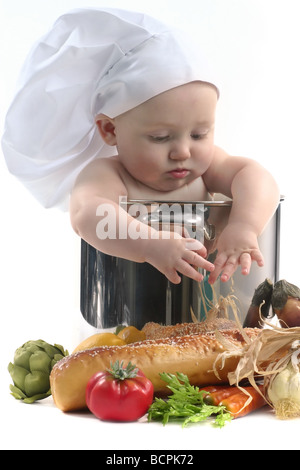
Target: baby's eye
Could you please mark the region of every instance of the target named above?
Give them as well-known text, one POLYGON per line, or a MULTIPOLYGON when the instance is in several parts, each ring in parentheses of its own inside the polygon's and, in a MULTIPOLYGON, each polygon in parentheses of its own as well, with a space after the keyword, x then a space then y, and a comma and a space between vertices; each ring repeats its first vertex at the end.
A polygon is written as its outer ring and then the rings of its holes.
POLYGON ((155 136, 151 135, 150 137, 149 135, 150 140, 154 141, 152 142, 156 142, 158 143, 167 141, 169 139, 169 135, 159 136, 155 136))
POLYGON ((197 133, 191 134, 192 139, 196 140, 200 140, 205 138, 207 136, 207 132, 203 133, 197 133))

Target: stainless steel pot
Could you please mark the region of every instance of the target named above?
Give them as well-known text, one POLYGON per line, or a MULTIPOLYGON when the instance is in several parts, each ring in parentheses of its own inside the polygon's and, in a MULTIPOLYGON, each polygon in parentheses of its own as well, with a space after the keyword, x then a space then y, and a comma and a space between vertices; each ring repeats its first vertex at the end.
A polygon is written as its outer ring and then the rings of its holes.
MULTIPOLYGON (((84 318, 89 324, 98 329, 112 328, 120 324, 131 325, 141 329, 146 322, 153 321, 162 324, 174 324, 192 321, 191 310, 200 322, 205 318, 205 308, 201 297, 198 283, 184 276, 179 286, 172 284, 158 270, 146 263, 141 264, 103 254, 82 240, 81 245, 81 312, 84 318)), ((187 202, 159 202, 138 200, 126 202, 127 210, 145 222, 156 228, 179 231, 187 230, 190 236, 204 242, 210 253, 209 259, 213 260, 215 255, 214 247, 219 233, 227 222, 231 206, 231 200, 187 202)), ((239 299, 238 308, 242 322, 245 317, 255 289, 267 277, 274 282, 278 281, 279 269, 280 229, 280 216, 282 197, 276 212, 258 241, 265 260, 265 266, 259 269, 254 262, 249 276, 242 276, 239 270, 233 275, 232 282, 222 283, 218 280, 214 286, 217 296, 227 296, 234 288, 234 295, 239 299)), ((212 299, 212 292, 205 276, 202 286, 208 299, 212 299)))

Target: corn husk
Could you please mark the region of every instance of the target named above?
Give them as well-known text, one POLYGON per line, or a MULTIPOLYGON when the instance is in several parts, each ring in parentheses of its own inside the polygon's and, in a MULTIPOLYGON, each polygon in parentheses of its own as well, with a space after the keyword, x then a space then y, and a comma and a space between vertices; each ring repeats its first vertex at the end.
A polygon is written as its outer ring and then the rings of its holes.
MULTIPOLYGON (((240 357, 238 364, 235 371, 228 374, 228 380, 231 385, 235 385, 246 393, 247 393, 240 384, 243 380, 247 379, 250 383, 265 399, 268 404, 274 408, 274 404, 268 399, 267 389, 271 384, 274 377, 286 368, 292 357, 295 352, 295 347, 300 348, 300 327, 283 329, 269 323, 261 318, 266 324, 267 328, 262 329, 257 337, 251 341, 249 337, 246 344, 243 348, 238 350, 230 345, 223 336, 221 332, 216 332, 217 339, 223 344, 225 351, 219 355, 214 365, 214 372, 218 376, 217 367, 221 362, 221 368, 223 367, 227 358, 233 357, 240 357), (265 385, 263 393, 257 385, 258 379, 263 379, 265 385)), ((250 396, 245 405, 246 406, 251 402, 252 398, 250 396)))
MULTIPOLYGON (((240 317, 240 313, 238 305, 239 301, 237 297, 234 294, 234 284, 232 279, 231 282, 231 291, 226 297, 222 296, 217 296, 216 291, 214 286, 211 286, 212 294, 213 297, 212 300, 208 298, 206 294, 202 284, 199 282, 199 290, 203 308, 205 313, 205 321, 212 321, 218 318, 229 318, 232 311, 234 318, 240 317)), ((193 322, 198 323, 199 321, 191 308, 191 317, 193 322)))
MULTIPOLYGON (((220 296, 218 299, 213 287, 213 301, 207 298, 203 289, 199 286, 203 305, 205 308, 206 320, 213 320, 217 318, 229 318, 230 312, 234 317, 238 328, 245 341, 245 346, 242 348, 237 348, 223 336, 221 331, 215 330, 216 339, 224 346, 224 352, 219 355, 216 360, 214 366, 214 373, 219 378, 218 369, 223 368, 227 359, 231 357, 240 357, 239 361, 235 371, 228 374, 228 380, 230 385, 235 385, 247 395, 248 399, 243 408, 249 405, 253 398, 240 384, 246 380, 262 395, 265 400, 275 411, 277 416, 282 419, 299 416, 299 409, 295 410, 293 404, 285 402, 285 409, 277 410, 268 396, 268 390, 277 374, 284 370, 295 355, 295 347, 297 350, 297 358, 300 350, 300 327, 286 328, 278 327, 269 322, 262 313, 265 301, 259 306, 259 316, 262 328, 259 334, 255 339, 251 339, 247 334, 246 330, 242 326, 240 319, 240 312, 237 304, 238 300, 234 293, 233 283, 232 285, 231 292, 227 297, 220 296), (257 384, 262 381, 264 382, 264 387, 263 391, 257 384)), ((193 322, 198 321, 195 315, 191 311, 193 322)))

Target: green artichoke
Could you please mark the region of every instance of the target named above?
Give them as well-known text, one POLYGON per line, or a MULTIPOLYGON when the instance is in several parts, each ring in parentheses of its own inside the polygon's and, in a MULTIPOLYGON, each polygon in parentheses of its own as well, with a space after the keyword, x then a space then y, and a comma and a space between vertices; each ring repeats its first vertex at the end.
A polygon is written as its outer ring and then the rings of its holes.
POLYGON ((50 382, 50 374, 53 367, 56 363, 69 354, 62 346, 56 344, 52 345, 42 340, 28 341, 15 351, 14 362, 8 365, 8 370, 15 385, 10 385, 11 394, 17 399, 23 400, 26 403, 31 403, 45 398, 51 395, 50 382))

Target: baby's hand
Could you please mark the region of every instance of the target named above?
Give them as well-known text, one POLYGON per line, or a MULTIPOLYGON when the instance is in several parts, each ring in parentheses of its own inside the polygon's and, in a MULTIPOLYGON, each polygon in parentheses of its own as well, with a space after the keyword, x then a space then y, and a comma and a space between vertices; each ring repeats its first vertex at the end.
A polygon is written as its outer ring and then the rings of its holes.
POLYGON ((213 284, 221 273, 220 281, 227 282, 240 264, 241 267, 241 271, 243 275, 248 275, 251 267, 252 261, 256 261, 261 268, 264 264, 264 260, 261 252, 259 248, 256 234, 251 229, 239 224, 229 224, 223 231, 220 236, 216 246, 218 253, 214 263, 215 267, 214 271, 209 275, 209 283, 213 284))
POLYGON ((159 232, 159 239, 149 239, 147 246, 146 261, 152 265, 165 275, 170 282, 177 284, 181 283, 181 278, 178 273, 180 273, 194 280, 199 282, 203 280, 203 275, 198 272, 196 268, 202 268, 211 272, 215 266, 204 258, 208 255, 206 249, 199 241, 188 238, 184 238, 175 233, 165 232, 159 232))

